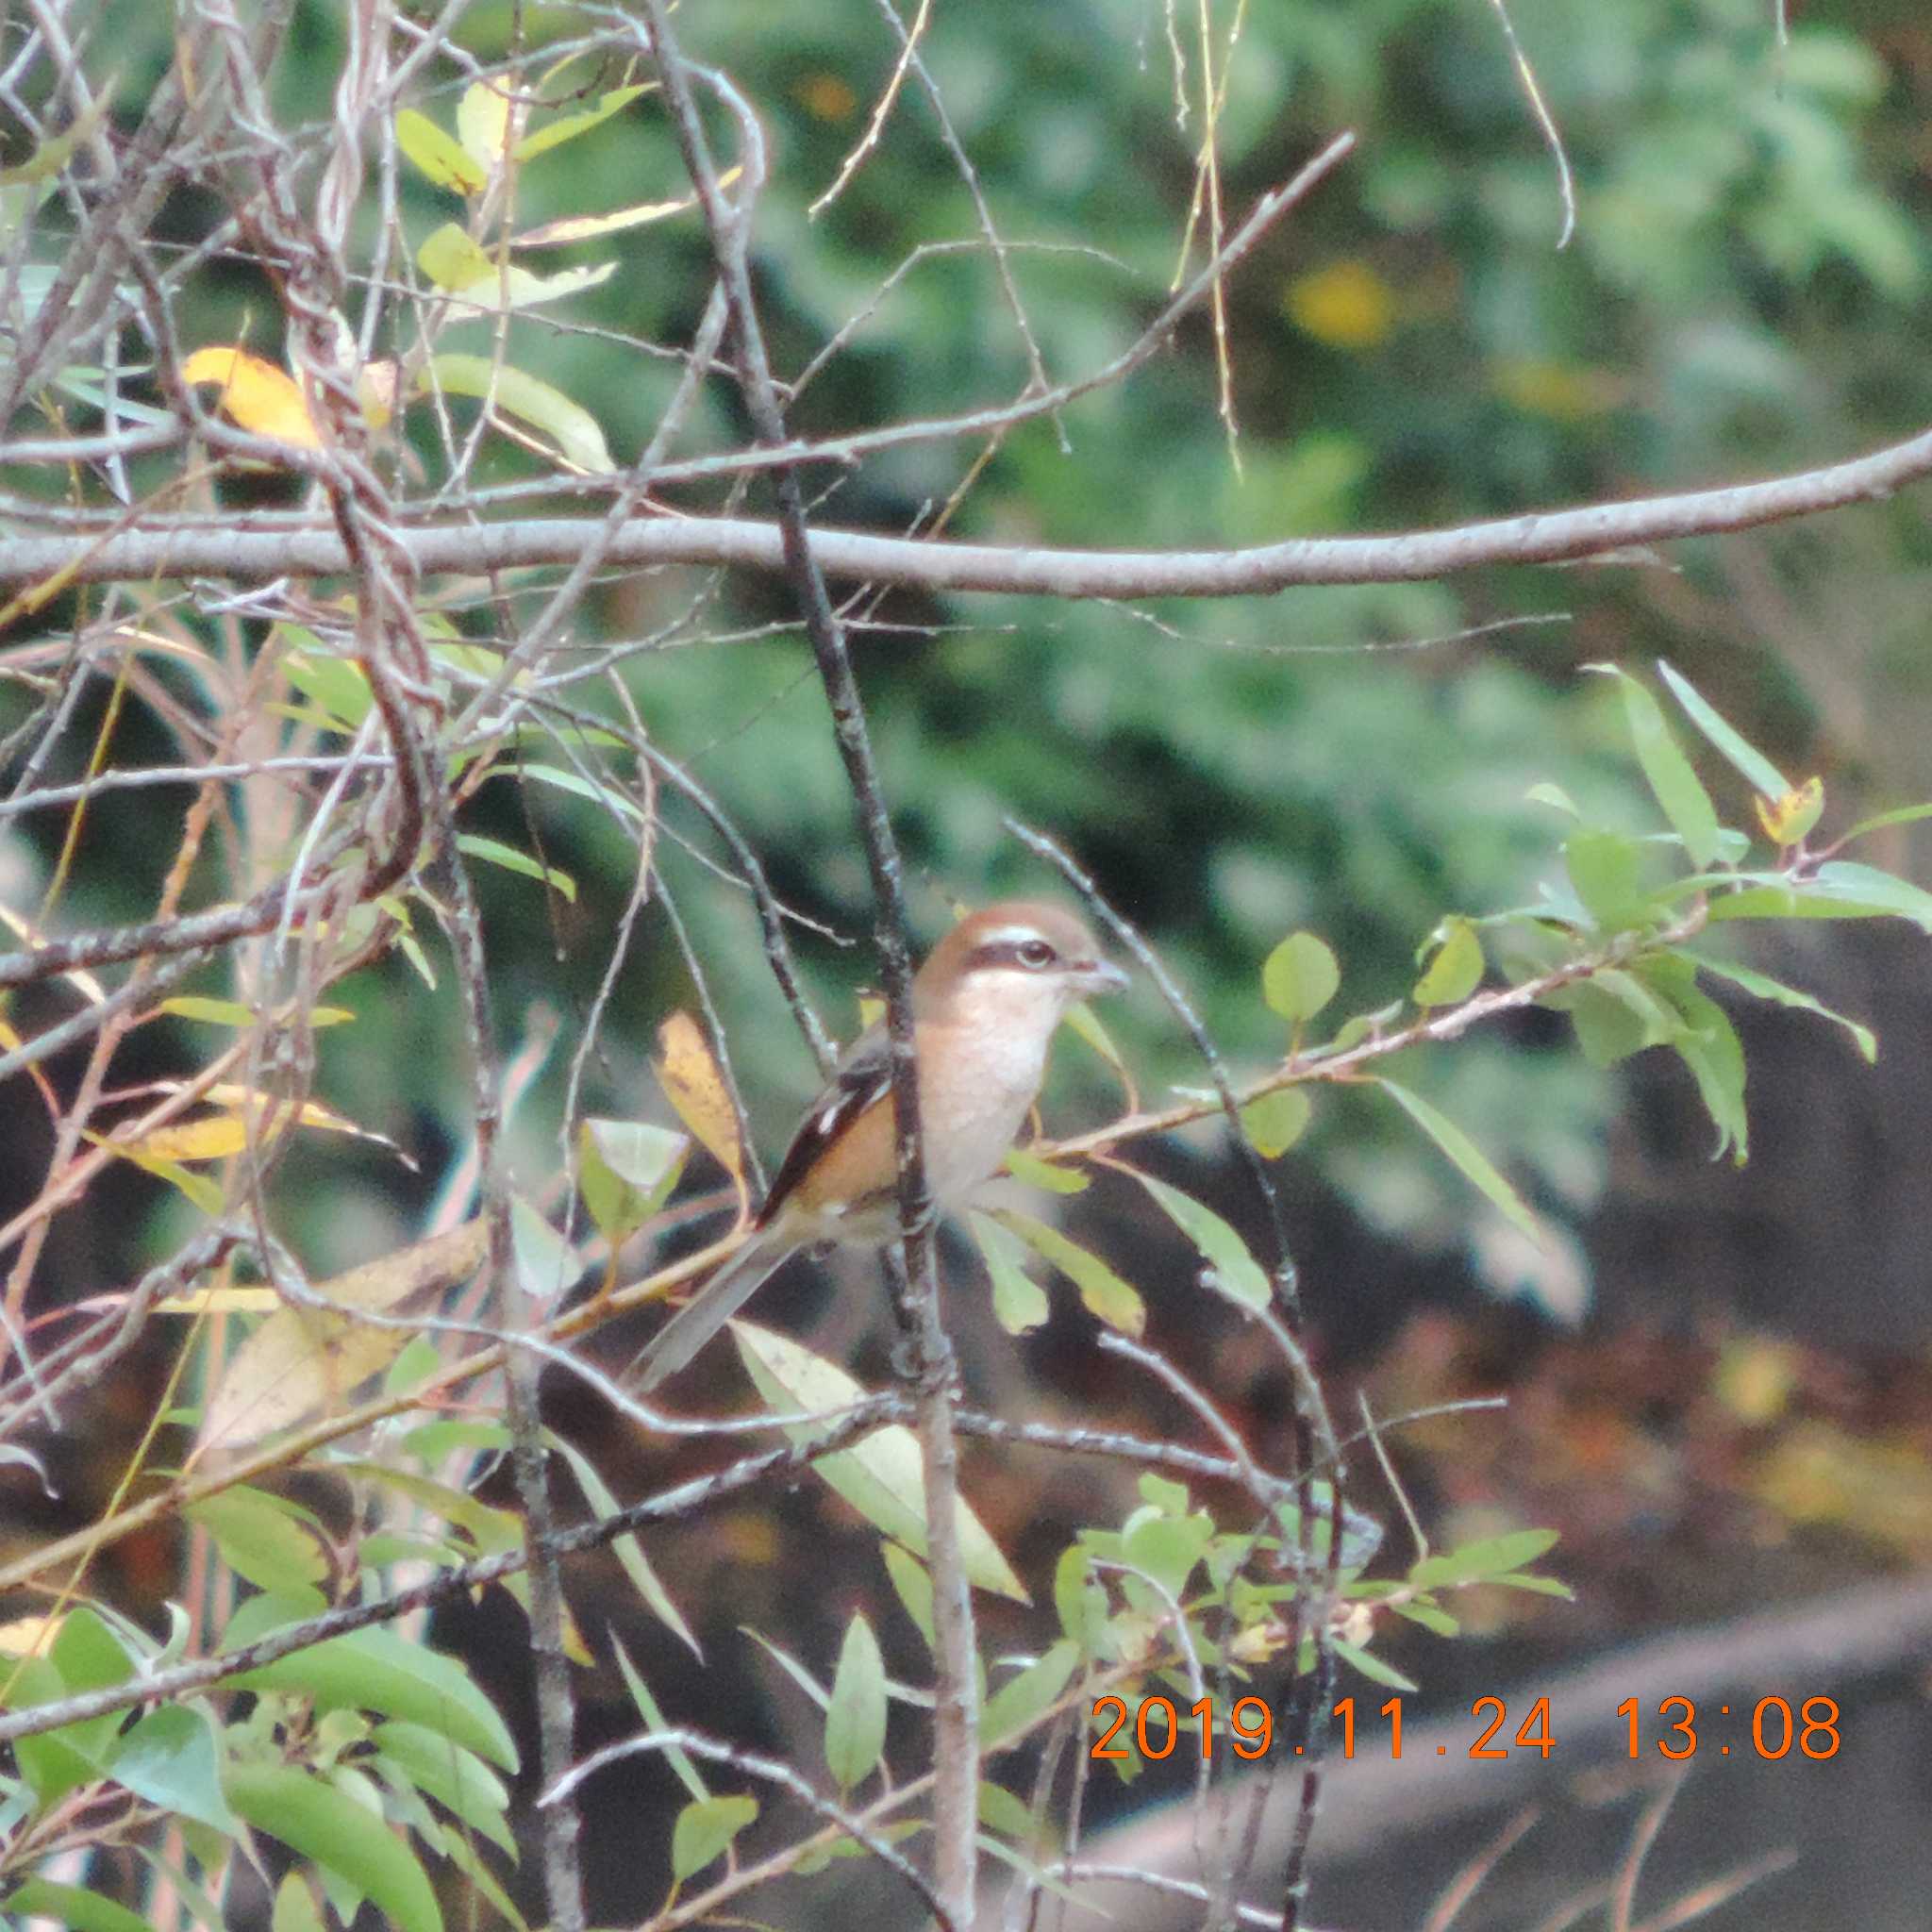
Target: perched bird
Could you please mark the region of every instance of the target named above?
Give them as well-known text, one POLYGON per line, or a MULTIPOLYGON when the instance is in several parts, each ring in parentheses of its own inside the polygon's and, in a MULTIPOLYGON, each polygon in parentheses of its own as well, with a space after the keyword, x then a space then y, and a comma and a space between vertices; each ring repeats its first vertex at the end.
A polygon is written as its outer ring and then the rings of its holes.
MULTIPOLYGON (((1089 995, 1124 987, 1125 974, 1102 957, 1092 934, 1077 917, 1053 905, 1010 900, 961 919, 930 953, 914 978, 912 993, 923 1152, 929 1191, 940 1210, 951 1207, 998 1170, 1041 1086, 1050 1041, 1068 1007, 1089 995)), ((644 1391, 686 1365, 792 1251, 828 1240, 854 1246, 884 1246, 899 1234, 896 1151, 889 1044, 883 1021, 868 1029, 845 1055, 794 1135, 745 1244, 650 1341, 640 1358, 644 1391)))

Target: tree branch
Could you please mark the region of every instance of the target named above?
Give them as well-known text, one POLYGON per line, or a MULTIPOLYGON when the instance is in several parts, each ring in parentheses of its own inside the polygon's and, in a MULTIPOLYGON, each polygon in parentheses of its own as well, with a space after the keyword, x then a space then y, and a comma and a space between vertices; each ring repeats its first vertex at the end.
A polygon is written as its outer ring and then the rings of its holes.
MULTIPOLYGON (((1102 551, 916 541, 819 526, 808 533, 810 558, 828 578, 933 591, 1092 598, 1253 596, 1295 587, 1427 580, 1482 567, 1570 561, 1686 538, 1733 533, 1888 497, 1932 474, 1932 429, 1857 458, 1750 483, 1392 535, 1300 539, 1236 550, 1102 551)), ((141 530, 108 538, 13 538, 0 541, 0 585, 27 584, 63 573, 72 583, 200 576, 254 582, 339 575, 351 568, 341 537, 322 526, 255 529, 239 514, 232 527, 141 530)), ((392 534, 423 575, 570 564, 607 534, 604 518, 526 518, 480 525, 399 524, 392 534)), ((780 525, 748 519, 650 515, 630 520, 610 537, 603 553, 608 566, 722 565, 781 573, 787 568, 780 525)))

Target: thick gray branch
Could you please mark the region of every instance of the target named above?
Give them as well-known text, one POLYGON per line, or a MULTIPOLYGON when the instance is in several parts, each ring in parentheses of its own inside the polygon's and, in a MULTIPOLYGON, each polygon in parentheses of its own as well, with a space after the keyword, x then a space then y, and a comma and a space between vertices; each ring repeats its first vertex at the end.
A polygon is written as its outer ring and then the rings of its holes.
MULTIPOLYGON (((1391 536, 1305 539, 1232 551, 1092 551, 911 541, 847 530, 813 528, 809 540, 813 559, 828 577, 944 591, 1108 598, 1256 595, 1301 585, 1425 580, 1486 565, 1560 562, 1689 537, 1724 534, 1886 497, 1932 473, 1932 430, 1859 458, 1764 481, 1391 536)), ((778 525, 739 518, 634 518, 608 539, 603 518, 523 519, 482 525, 404 525, 397 533, 422 574, 573 563, 595 541, 610 568, 678 564, 741 566, 777 574, 787 567, 778 525)), ((199 576, 252 581, 341 575, 350 564, 333 529, 251 529, 244 514, 232 528, 136 531, 109 538, 0 539, 0 586, 21 586, 68 572, 75 582, 199 576)))

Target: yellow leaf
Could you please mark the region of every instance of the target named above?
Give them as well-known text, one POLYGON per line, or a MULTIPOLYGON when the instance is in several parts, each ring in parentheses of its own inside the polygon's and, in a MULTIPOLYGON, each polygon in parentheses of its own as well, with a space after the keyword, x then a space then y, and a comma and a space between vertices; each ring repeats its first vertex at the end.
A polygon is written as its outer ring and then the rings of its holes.
POLYGON ((1768 838, 1782 848, 1797 844, 1814 828, 1823 811, 1824 798, 1822 778, 1814 775, 1802 786, 1787 791, 1775 801, 1758 793, 1754 800, 1757 818, 1768 838))
POLYGON ((128 1142, 108 1143, 126 1158, 142 1160, 200 1161, 223 1158, 242 1151, 248 1143, 249 1124, 238 1115, 225 1113, 154 1130, 128 1142))
POLYGON ((130 1141, 104 1141, 109 1150, 140 1163, 156 1161, 189 1162, 219 1159, 237 1154, 249 1144, 251 1136, 264 1141, 282 1132, 290 1124, 389 1142, 383 1137, 367 1133, 320 1103, 308 1100, 297 1108, 285 1101, 267 1101, 264 1096, 236 1084, 220 1084, 208 1091, 208 1104, 225 1110, 219 1114, 156 1128, 130 1141))
POLYGON ((452 188, 467 195, 481 192, 488 184, 488 174, 452 135, 416 109, 406 108, 397 113, 394 125, 397 142, 405 154, 436 185, 452 188))
MULTIPOLYGON (((247 1444, 346 1398, 358 1385, 388 1365, 411 1338, 406 1329, 358 1324, 351 1315, 285 1305, 254 1331, 227 1363, 204 1414, 200 1446, 231 1448, 247 1444)), ((425 1301, 474 1273, 488 1253, 487 1230, 479 1219, 314 1286, 316 1294, 342 1308, 390 1313, 419 1295, 425 1301)))
POLYGON ((228 1286, 221 1288, 200 1290, 182 1295, 166 1297, 155 1304, 156 1313, 196 1317, 206 1313, 272 1313, 283 1306, 282 1298, 273 1288, 262 1286, 228 1286))
POLYGON ((688 1130, 730 1174, 735 1183, 742 1186, 743 1159, 736 1115, 720 1069, 703 1032, 689 1013, 680 1010, 668 1017, 658 1029, 658 1053, 652 1064, 660 1086, 688 1130))
POLYGON ((1289 286, 1286 305, 1291 318, 1304 331, 1330 347, 1362 352, 1379 346, 1393 330, 1396 300, 1387 282, 1364 262, 1351 258, 1296 278, 1289 286))
MULTIPOLYGON (((692 208, 697 204, 693 195, 668 200, 635 205, 602 215, 560 218, 513 237, 511 246, 517 248, 556 246, 598 237, 633 226, 654 223, 692 208)), ((720 175, 719 187, 729 188, 742 171, 736 166, 720 175)))
POLYGON ((242 429, 303 447, 320 448, 321 440, 300 388, 285 371, 237 347, 207 347, 191 355, 180 371, 184 383, 215 382, 223 387, 218 407, 242 429))
POLYGON ((485 81, 471 83, 460 99, 457 113, 457 132, 462 148, 485 172, 493 172, 500 164, 507 148, 512 103, 507 92, 485 81))

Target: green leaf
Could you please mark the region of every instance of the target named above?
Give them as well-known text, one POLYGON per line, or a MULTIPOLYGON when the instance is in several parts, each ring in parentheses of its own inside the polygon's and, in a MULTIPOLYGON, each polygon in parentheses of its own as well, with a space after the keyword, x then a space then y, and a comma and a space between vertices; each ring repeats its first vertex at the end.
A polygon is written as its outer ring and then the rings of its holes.
POLYGON ((499 1713, 458 1661, 386 1629, 366 1629, 330 1640, 228 1679, 234 1689, 276 1690, 309 1696, 319 1710, 365 1710, 418 1723, 511 1772, 518 1764, 514 1744, 499 1713))
POLYGON ((831 1692, 816 1679, 803 1663, 787 1651, 750 1626, 741 1626, 742 1632, 758 1644, 822 1713, 830 1708, 831 1692))
POLYGON ((1837 894, 1815 892, 1808 880, 1784 880, 1748 885, 1738 891, 1719 893, 1708 902, 1708 921, 1715 924, 1744 920, 1776 920, 1798 919, 1838 920, 1871 919, 1899 916, 1894 907, 1837 894))
POLYGON ((1542 1231, 1533 1213, 1512 1187, 1462 1129, 1417 1093, 1384 1076, 1376 1082, 1394 1099, 1472 1184, 1540 1248, 1543 1245, 1542 1231))
POLYGON ((1279 942, 1262 965, 1263 999, 1273 1011, 1297 1024, 1317 1016, 1334 996, 1340 986, 1340 969, 1332 950, 1315 935, 1297 931, 1279 942))
POLYGON ((60 133, 43 138, 25 161, 0 170, 0 187, 53 182, 83 142, 91 141, 107 118, 119 77, 118 74, 107 82, 91 103, 60 133))
POLYGON ((1150 1471, 1143 1471, 1137 1479, 1137 1488, 1143 1501, 1160 1513, 1177 1517, 1187 1515, 1190 1509, 1191 1494, 1186 1485, 1150 1471))
POLYGON ((495 840, 472 834, 458 834, 456 841, 459 851, 469 857, 548 884, 569 903, 575 904, 577 889, 574 878, 568 874, 541 863, 515 847, 495 840))
POLYGON ((1595 664, 1584 669, 1615 676, 1619 681, 1626 723, 1641 767, 1660 808, 1681 841, 1693 865, 1701 870, 1713 864, 1721 850, 1721 828, 1715 808, 1690 763, 1671 732, 1657 700, 1639 681, 1616 665, 1595 664))
POLYGON ((374 706, 374 696, 360 667, 345 658, 331 654, 310 634, 295 626, 284 626, 281 633, 291 640, 312 639, 308 644, 285 651, 279 664, 286 680, 324 711, 338 729, 351 734, 360 728, 374 706))
POLYGON ((279 1500, 255 1489, 238 1485, 189 1506, 183 1512, 189 1521, 209 1533, 224 1561, 240 1575, 264 1591, 278 1592, 324 1584, 329 1574, 328 1557, 312 1529, 292 1516, 279 1500))
POLYGON ((1932 802, 1892 809, 1858 821, 1843 835, 1846 841, 1877 830, 1924 820, 1932 816, 1932 802))
POLYGON ((846 1629, 825 1718, 824 1746, 826 1767, 843 1794, 872 1774, 883 1757, 888 1710, 883 1660, 873 1629, 862 1614, 855 1614, 846 1629))
POLYGON ((1733 963, 1716 961, 1698 955, 1696 961, 1699 972, 1725 980, 1756 997, 1820 1016, 1846 1029, 1868 1064, 1876 1061, 1877 1041, 1872 1030, 1827 1007, 1809 994, 1752 970, 1733 963))
POLYGON ((882 1557, 890 1580, 901 1605, 921 1634, 930 1651, 936 1647, 933 1586, 928 1573, 921 1560, 898 1543, 889 1540, 880 1543, 882 1557))
POLYGON ((1187 1193, 1137 1170, 1128 1170, 1208 1262, 1211 1273, 1205 1282, 1245 1307, 1265 1310, 1272 1299, 1272 1282, 1239 1234, 1225 1220, 1187 1193))
POLYGON ((994 1315, 1007 1334, 1020 1335, 1042 1324, 1048 1319, 1049 1304, 1045 1291, 1026 1274, 1024 1267, 1030 1253, 1015 1234, 987 1215, 969 1209, 967 1220, 992 1280, 994 1315))
POLYGON ((1562 846, 1567 873, 1580 901, 1598 928, 1612 933, 1643 924, 1651 910, 1639 884, 1640 848, 1635 841, 1617 834, 1584 828, 1571 835, 1562 846))
POLYGON ((1439 942, 1427 968, 1412 990, 1411 998, 1418 1007, 1428 1008, 1457 1004, 1470 996, 1480 983, 1485 970, 1483 950, 1475 929, 1467 919, 1451 918, 1439 926, 1432 940, 1439 942))
POLYGON ((1441 1637, 1453 1638, 1458 1635, 1461 1627, 1457 1619, 1426 1599, 1417 1599, 1407 1602, 1396 1603, 1390 1607, 1398 1614, 1441 1637))
POLYGON ((510 1795, 506 1785, 476 1755, 423 1726, 399 1720, 376 1725, 369 1739, 378 1760, 397 1778, 426 1793, 471 1828, 514 1858, 517 1851, 516 1838, 506 1821, 510 1795))
POLYGON ((271 1932, 327 1932, 327 1923, 316 1900, 308 1880, 301 1871, 292 1869, 286 1874, 275 1890, 271 1918, 271 1932))
POLYGON ((1144 1573, 1176 1600, 1183 1595, 1188 1580, 1214 1540, 1214 1524, 1203 1511, 1181 1517, 1164 1514, 1137 1516, 1123 1539, 1123 1560, 1132 1568, 1144 1573))
POLYGON ((443 353, 431 358, 425 379, 450 393, 487 399, 495 407, 553 437, 566 460, 588 472, 604 473, 615 467, 596 419, 551 385, 514 367, 478 356, 443 353))
POLYGON ((997 1750, 1005 1740, 1015 1740, 1059 1699, 1079 1662, 1079 1648, 1070 1641, 1060 1640, 1031 1664, 987 1699, 981 1713, 980 1733, 983 1749, 997 1750))
POLYGON ((224 1797, 221 1783, 222 1752, 217 1733, 206 1710, 198 1705, 164 1706, 146 1714, 118 1742, 109 1764, 110 1775, 123 1787, 170 1813, 195 1819, 228 1837, 239 1836, 241 1827, 224 1797))
POLYGON ((625 1241, 657 1212, 680 1178, 691 1143, 689 1136, 648 1123, 588 1117, 579 1128, 579 1188, 594 1225, 613 1247, 625 1241))
POLYGON ((406 157, 436 185, 455 189, 466 195, 481 192, 488 184, 488 174, 454 137, 415 108, 402 108, 395 117, 396 141, 406 157))
POLYGON ((681 1808, 674 1826, 672 1859, 674 1878, 681 1884, 724 1855, 737 1836, 753 1823, 759 1813, 756 1799, 736 1794, 695 1801, 681 1808))
POLYGON ((452 305, 451 322, 474 320, 482 312, 500 313, 566 297, 605 282, 616 270, 615 261, 575 267, 543 276, 514 264, 497 260, 457 224, 446 224, 427 236, 417 254, 417 265, 434 285, 459 299, 452 305))
POLYGON ((8 1894, 3 1906, 11 1923, 26 1919, 48 1919, 75 1932, 154 1932, 150 1923, 141 1915, 97 1892, 83 1888, 33 1877, 8 1894))
POLYGON ((1063 1550, 1056 1565, 1053 1588, 1054 1600, 1064 1636, 1075 1644, 1084 1657, 1097 1656, 1108 1610, 1106 1592, 1092 1575, 1089 1552, 1076 1542, 1063 1550))
MULTIPOLYGON (((133 1674, 136 1664, 95 1610, 83 1606, 65 1614, 47 1656, 12 1662, 5 1674, 8 1707, 22 1709, 124 1683, 133 1674)), ((21 1774, 42 1808, 73 1790, 102 1776, 122 1715, 109 1713, 17 1740, 14 1749, 21 1774)))
POLYGON ((425 1871, 407 1842, 383 1817, 306 1772, 275 1766, 237 1766, 228 1771, 227 1798, 246 1824, 279 1840, 343 1880, 372 1902, 400 1932, 442 1932, 442 1917, 425 1871))
POLYGON ((1144 1331, 1145 1310, 1141 1296, 1106 1263, 1046 1224, 1014 1209, 999 1209, 994 1217, 1043 1259, 1074 1283, 1088 1310, 1108 1324, 1136 1339, 1144 1331))
MULTIPOLYGON (((611 1547, 631 1584, 648 1608, 675 1634, 697 1657, 703 1658, 700 1645, 648 1561, 635 1534, 626 1534, 616 1539, 611 1547)), ((567 1439, 545 1430, 545 1443, 566 1459, 599 1522, 608 1520, 620 1512, 620 1505, 591 1459, 567 1439)))
POLYGON ((1493 1585, 1557 1598, 1567 1601, 1574 1601, 1575 1593, 1572 1588, 1558 1579, 1535 1574, 1509 1573, 1488 1579, 1493 1585))
POLYGON ((1006 1167, 1018 1180, 1058 1195, 1074 1195, 1083 1191, 1090 1186, 1090 1176, 1081 1171, 1045 1160, 1021 1148, 1013 1148, 1006 1156, 1006 1167))
POLYGON ((512 1194, 509 1204, 514 1268, 519 1288, 540 1307, 549 1307, 583 1275, 585 1263, 574 1245, 520 1194, 512 1194))
MULTIPOLYGON (((529 1932, 527 1923, 472 1842, 461 1833, 450 1832, 443 1835, 442 1854, 512 1932, 529 1932)), ((482 1923, 482 1916, 472 1909, 468 1914, 471 1924, 482 1923)))
POLYGON ((1840 898, 1875 905, 1932 934, 1932 893, 1883 870, 1857 862, 1836 860, 1821 865, 1806 885, 1809 894, 1829 899, 1840 898))
MULTIPOLYGON (((159 1011, 186 1019, 241 1028, 254 1027, 263 1017, 257 1010, 241 1002, 199 996, 184 995, 170 997, 160 1003, 159 1011)), ((320 1007, 303 1012, 303 1023, 311 1027, 324 1027, 354 1020, 355 1012, 345 1008, 320 1007)))
POLYGON ((1285 1087, 1261 1095, 1242 1106, 1239 1112, 1242 1127, 1251 1142, 1265 1158, 1279 1158, 1300 1139, 1312 1115, 1312 1105, 1306 1091, 1297 1087, 1285 1087))
POLYGON ((1548 1553, 1558 1541, 1557 1532, 1546 1528, 1512 1532, 1472 1543, 1442 1555, 1422 1559, 1412 1566, 1406 1580, 1412 1587, 1423 1591, 1457 1587, 1494 1578, 1506 1573, 1521 1570, 1548 1553))
POLYGON ((1015 1794, 991 1781, 982 1780, 978 1785, 977 1812, 979 1823, 988 1829, 1024 1843, 1031 1841, 1036 1834, 1036 1823, 1026 1804, 1015 1794))
POLYGON ((1607 1068, 1641 1050, 1673 1041, 1682 1025, 1676 1013, 1649 991, 1634 974, 1621 969, 1605 969, 1587 981, 1553 991, 1540 1004, 1569 1015, 1586 1058, 1593 1067, 1607 1068))
POLYGON ((1685 1024, 1672 1043, 1690 1071, 1719 1136, 1713 1158, 1733 1148, 1735 1161, 1741 1166, 1747 1156, 1748 1133, 1744 1101, 1746 1068, 1741 1045, 1724 1012, 1694 985, 1696 965, 1690 959, 1668 956, 1646 962, 1642 977, 1674 1004, 1685 1024))
MULTIPOLYGON (((921 1556, 926 1548, 923 1462, 917 1439, 904 1426, 892 1424, 875 1430, 852 1448, 817 1457, 812 1470, 867 1521, 921 1556)), ((864 1399, 865 1391, 842 1370, 785 1337, 741 1319, 731 1330, 748 1373, 766 1400, 784 1412, 830 1413, 846 1409, 864 1399)), ((1030 1599, 998 1545, 962 1498, 957 1504, 956 1529, 967 1575, 974 1585, 1025 1604, 1030 1599)), ((816 1424, 788 1424, 785 1434, 794 1442, 808 1444, 821 1434, 816 1424)))
MULTIPOLYGON (((644 1680, 632 1662, 620 1639, 612 1631, 610 1641, 634 1706, 649 1730, 655 1732, 669 1728, 660 1707, 644 1680)), ((703 1801, 710 1795, 699 1770, 688 1752, 679 1744, 665 1747, 663 1755, 693 1800, 703 1801)))
POLYGON ((1657 671, 1691 720, 1708 741, 1759 793, 1774 800, 1783 797, 1792 789, 1778 769, 1737 731, 1690 684, 1665 660, 1657 660, 1657 671))
POLYGON ((520 161, 528 160, 584 133, 610 118, 634 100, 653 90, 654 83, 624 86, 602 94, 594 108, 560 117, 528 133, 511 148, 513 158, 520 161))
POLYGON ((1330 1650, 1373 1682, 1407 1693, 1417 1693, 1420 1687, 1401 1673, 1363 1648, 1337 1636, 1331 1635, 1328 1640, 1330 1650))

